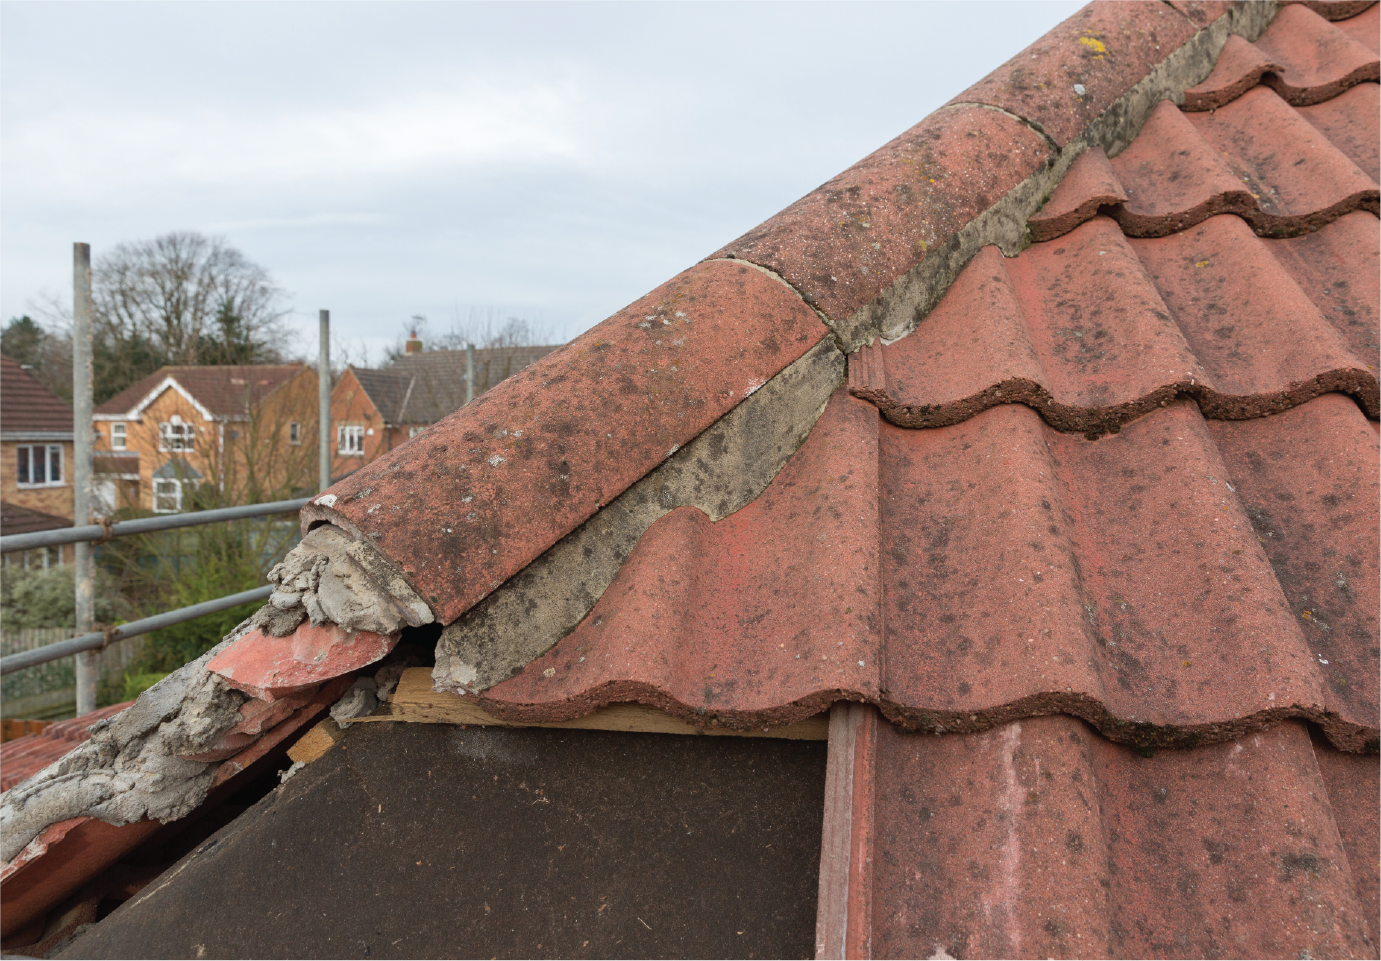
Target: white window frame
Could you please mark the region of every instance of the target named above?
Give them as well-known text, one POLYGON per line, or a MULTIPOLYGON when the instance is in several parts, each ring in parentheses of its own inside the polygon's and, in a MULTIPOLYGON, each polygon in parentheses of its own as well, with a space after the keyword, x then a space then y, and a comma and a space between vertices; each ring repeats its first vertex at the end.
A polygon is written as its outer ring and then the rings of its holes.
POLYGON ((111 430, 110 441, 112 450, 126 450, 128 447, 127 436, 127 424, 117 422, 111 424, 111 430))
POLYGON ((289 423, 289 443, 294 446, 301 445, 302 441, 302 424, 296 420, 289 423))
POLYGON ((59 444, 23 444, 16 447, 16 472, 15 476, 17 487, 21 489, 38 489, 65 486, 65 468, 63 447, 59 444), (34 452, 41 452, 40 456, 44 467, 44 480, 37 482, 33 481, 34 452), (25 451, 29 481, 20 480, 20 451, 25 451), (58 468, 58 476, 53 480, 51 468, 55 454, 58 468))
POLYGON ((195 427, 190 423, 182 421, 179 415, 175 414, 168 420, 159 424, 159 452, 195 452, 195 427))
POLYGON ((409 439, 413 438, 417 436, 427 429, 425 425, 418 426, 417 424, 409 428, 409 439))
POLYGON ((338 425, 338 454, 342 456, 363 456, 365 431, 362 425, 344 425, 338 425))
POLYGON ((177 513, 182 511, 183 491, 183 481, 173 478, 154 478, 152 492, 152 509, 154 513, 177 513), (169 496, 172 495, 174 507, 160 506, 160 496, 169 496), (160 490, 163 485, 171 485, 171 487, 160 490))

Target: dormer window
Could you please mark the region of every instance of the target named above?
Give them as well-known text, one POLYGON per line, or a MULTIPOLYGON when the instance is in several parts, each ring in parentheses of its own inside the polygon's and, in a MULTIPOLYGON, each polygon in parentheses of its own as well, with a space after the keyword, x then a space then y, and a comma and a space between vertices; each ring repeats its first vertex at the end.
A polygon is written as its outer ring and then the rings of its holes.
POLYGON ((179 415, 175 414, 167 421, 159 424, 159 451, 188 452, 195 450, 194 429, 192 424, 183 422, 179 415))

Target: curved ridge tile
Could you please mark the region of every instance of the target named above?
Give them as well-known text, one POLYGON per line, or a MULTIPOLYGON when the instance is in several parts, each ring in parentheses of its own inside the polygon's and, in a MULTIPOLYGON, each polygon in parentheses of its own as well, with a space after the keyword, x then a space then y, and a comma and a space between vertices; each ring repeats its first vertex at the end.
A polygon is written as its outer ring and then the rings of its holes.
POLYGON ((1223 159, 1222 154, 1208 143, 1172 101, 1162 101, 1154 108, 1136 139, 1110 163, 1129 198, 1114 214, 1125 232, 1133 236, 1160 236, 1186 228, 1218 213, 1233 212, 1246 217, 1258 211, 1255 197, 1223 159))
MULTIPOLYGON (((875 840, 858 855, 870 866, 873 891, 868 922, 873 957, 1106 957, 1362 957, 1374 955, 1375 904, 1354 881, 1358 869, 1324 785, 1329 782, 1303 725, 1296 722, 1219 746, 1145 754, 1101 739, 1076 719, 1053 717, 1021 721, 979 734, 938 737, 908 734, 880 724, 867 771, 875 840)), ((1348 759, 1358 782, 1376 781, 1376 759, 1348 759)))
POLYGON ((1185 115, 1208 144, 1221 153, 1240 181, 1250 190, 1260 210, 1242 214, 1258 233, 1269 235, 1301 233, 1318 227, 1362 206, 1375 212, 1380 192, 1376 183, 1271 89, 1258 86, 1228 105, 1212 112, 1185 115))
POLYGON ((1377 750, 1376 734, 1358 735, 1364 729, 1375 731, 1381 711, 1378 641, 1381 572, 1378 568, 1378 500, 1381 496, 1376 431, 1352 402, 1331 394, 1263 421, 1211 422, 1207 425, 1260 540, 1325 685, 1326 729, 1333 740, 1352 750, 1377 750))
POLYGON ((937 111, 899 137, 711 256, 740 258, 772 269, 835 322, 843 321, 956 235, 961 229, 1054 156, 1043 137, 1018 120, 993 110, 971 106, 937 111))
POLYGON ((1381 86, 1376 83, 1362 83, 1334 98, 1316 105, 1296 108, 1299 113, 1375 182, 1381 182, 1381 159, 1378 155, 1381 145, 1381 86))
POLYGON ((1058 711, 1083 717, 1115 740, 1143 738, 1175 744, 1222 740, 1293 715, 1323 716, 1321 680, 1248 517, 1227 485, 1225 469, 1193 403, 1180 402, 1130 425, 1118 436, 1094 442, 1052 431, 1022 405, 998 407, 955 427, 913 432, 884 425, 880 442, 886 637, 885 712, 918 725, 952 730, 1058 711))
POLYGON ((1282 71, 1282 66, 1265 55, 1263 51, 1239 35, 1231 34, 1227 38, 1214 68, 1205 80, 1184 92, 1183 110, 1200 111, 1214 109, 1232 101, 1257 84, 1266 73, 1282 71))
POLYGON ((1304 6, 1330 21, 1341 21, 1355 17, 1374 7, 1377 0, 1280 0, 1281 6, 1296 5, 1304 6))
POLYGON ((829 334, 817 315, 785 286, 751 266, 723 261, 698 264, 437 423, 418 439, 383 456, 338 483, 302 510, 303 525, 331 521, 370 542, 402 570, 442 624, 449 623, 685 444, 829 334))
POLYGON ((486 690, 477 702, 497 717, 521 721, 570 719, 613 701, 640 699, 702 724, 708 721, 739 727, 789 723, 825 709, 842 689, 875 700, 879 695, 876 409, 839 391, 806 442, 758 500, 716 523, 694 508, 677 508, 652 525, 589 615, 575 630, 517 675, 486 690))
POLYGON ((1196 34, 1196 29, 1188 18, 1166 5, 1095 0, 1049 31, 1018 58, 1013 58, 949 103, 988 103, 1039 125, 1062 149, 1169 55, 1196 34))
POLYGON ((1038 242, 1061 236, 1095 216, 1102 207, 1124 203, 1128 198, 1102 147, 1092 147, 1076 158, 1048 201, 1028 222, 1032 239, 1038 242))
POLYGON ((1219 215, 1190 230, 1155 239, 1134 239, 1130 242, 1205 372, 1211 388, 1194 391, 1205 417, 1231 419, 1259 417, 1294 407, 1322 394, 1340 390, 1358 398, 1373 417, 1381 413, 1375 369, 1353 353, 1346 338, 1327 319, 1270 252, 1275 241, 1261 240, 1239 217, 1219 215))
POLYGON ((1296 105, 1314 104, 1334 97, 1352 85, 1381 77, 1381 63, 1375 50, 1359 42, 1350 35, 1305 6, 1293 4, 1280 10, 1272 24, 1254 44, 1266 58, 1282 65, 1282 69, 1262 79, 1289 103, 1296 105))
POLYGON ((998 404, 1023 403, 1038 409, 1046 421, 1060 430, 1099 434, 1118 430, 1121 425, 1169 402, 1180 392, 1206 385, 1206 376, 1124 234, 1110 218, 1098 216, 1057 241, 1034 245, 1011 260, 989 247, 968 266, 916 332, 884 348, 886 382, 861 395, 875 401, 889 421, 907 427, 934 427, 957 423, 998 404))

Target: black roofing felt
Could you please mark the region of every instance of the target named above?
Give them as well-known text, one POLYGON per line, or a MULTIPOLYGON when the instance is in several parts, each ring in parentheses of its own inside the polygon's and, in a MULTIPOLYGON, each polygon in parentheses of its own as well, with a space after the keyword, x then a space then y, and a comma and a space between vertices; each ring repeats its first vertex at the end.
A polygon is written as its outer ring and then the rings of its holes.
POLYGON ((354 726, 341 743, 201 845, 146 889, 69 945, 61 957, 807 957, 813 954, 825 763, 824 742, 528 729, 514 730, 399 723, 354 726))

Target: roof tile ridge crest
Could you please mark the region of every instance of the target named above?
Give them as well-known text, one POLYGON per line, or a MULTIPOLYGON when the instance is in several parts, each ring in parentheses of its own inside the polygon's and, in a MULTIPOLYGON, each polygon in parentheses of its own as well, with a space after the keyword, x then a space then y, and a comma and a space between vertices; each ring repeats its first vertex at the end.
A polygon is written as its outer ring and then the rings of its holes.
MULTIPOLYGON (((895 140, 707 259, 718 259, 732 252, 736 259, 769 268, 802 290, 806 300, 823 312, 842 349, 849 353, 879 337, 888 344, 913 331, 980 247, 994 245, 1011 258, 1030 242, 1025 222, 1060 181, 1075 157, 1097 145, 1113 156, 1132 140, 1152 108, 1161 98, 1181 102, 1185 91, 1209 75, 1228 36, 1235 33, 1251 40, 1261 34, 1278 10, 1275 1, 1257 3, 1247 0, 1200 27, 1146 71, 1060 147, 1052 150, 1049 143, 1060 140, 1036 117, 970 96, 972 88, 920 121, 963 110, 985 109, 1020 125, 1043 142, 1049 154, 1042 165, 985 208, 953 224, 923 246, 923 255, 847 314, 834 311, 799 278, 789 277, 780 251, 766 248, 774 241, 773 231, 786 237, 782 243, 824 248, 822 238, 806 236, 799 224, 811 199, 835 190, 840 179, 860 171, 887 150, 897 148, 895 140)), ((815 274, 855 270, 847 253, 842 263, 810 263, 815 274)), ((1086 12, 1129 11, 1134 5, 1094 3, 1060 26, 1065 27, 1086 12)), ((1038 41, 994 72, 1024 69, 1023 58, 1040 45, 1038 41)), ((1177 22, 1195 25, 1194 19, 1177 10, 1177 22)), ((972 206, 966 197, 954 207, 972 206)), ((960 183, 955 188, 962 194, 968 189, 960 183)))
MULTIPOLYGON (((781 275, 770 268, 745 259, 739 258, 730 253, 724 257, 714 257, 706 258, 702 263, 708 263, 720 261, 742 264, 762 273, 786 287, 811 310, 826 327, 833 333, 833 327, 825 313, 820 309, 809 294, 800 290, 781 275)), ((836 337, 836 346, 843 352, 847 353, 836 337)))
POLYGON ((1058 152, 1060 148, 1059 144, 1050 136, 1041 123, 998 106, 979 101, 951 101, 932 112, 931 116, 947 111, 963 108, 976 108, 994 111, 1020 123, 1024 125, 1042 137, 1053 151, 1058 152))

